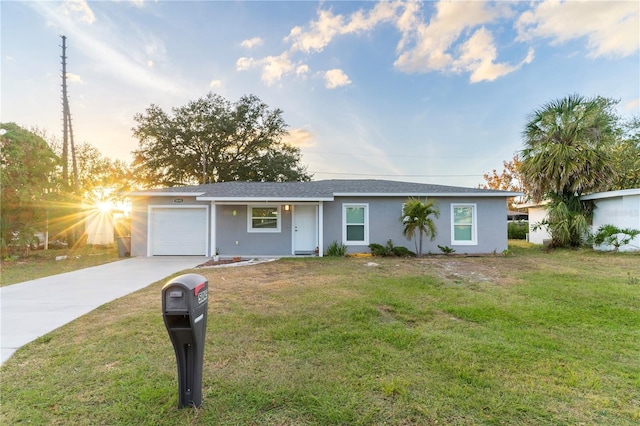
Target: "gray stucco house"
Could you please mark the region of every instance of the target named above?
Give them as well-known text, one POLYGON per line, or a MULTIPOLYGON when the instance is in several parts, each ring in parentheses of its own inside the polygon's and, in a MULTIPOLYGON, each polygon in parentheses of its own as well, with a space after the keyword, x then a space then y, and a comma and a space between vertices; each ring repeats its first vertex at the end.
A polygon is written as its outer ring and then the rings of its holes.
POLYGON ((521 195, 512 192, 382 180, 325 180, 306 182, 229 182, 131 192, 132 208, 131 256, 190 255, 233 257, 287 256, 317 254, 321 257, 333 240, 345 244, 349 253, 369 252, 369 243, 385 244, 390 238, 395 245, 415 250, 415 244, 403 236, 401 218, 403 204, 410 197, 435 199, 442 215, 436 221, 438 234, 434 241, 424 241, 423 252, 439 253, 438 245, 453 247, 457 253, 482 253, 501 252, 507 248, 507 197, 521 195))

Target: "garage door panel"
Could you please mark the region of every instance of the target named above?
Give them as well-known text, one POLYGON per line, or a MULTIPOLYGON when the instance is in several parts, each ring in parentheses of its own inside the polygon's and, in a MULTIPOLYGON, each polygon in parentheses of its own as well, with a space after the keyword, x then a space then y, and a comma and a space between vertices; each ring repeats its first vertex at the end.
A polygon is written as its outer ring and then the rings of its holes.
POLYGON ((203 208, 158 208, 151 210, 151 255, 206 255, 207 241, 207 210, 203 208))

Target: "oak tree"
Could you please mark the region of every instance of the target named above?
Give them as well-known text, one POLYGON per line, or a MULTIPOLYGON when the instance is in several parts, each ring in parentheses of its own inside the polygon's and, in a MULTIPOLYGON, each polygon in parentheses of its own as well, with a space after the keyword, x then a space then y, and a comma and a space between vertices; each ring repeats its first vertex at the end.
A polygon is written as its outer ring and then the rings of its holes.
POLYGON ((255 95, 246 95, 233 103, 216 94, 210 93, 204 97, 174 109, 169 113, 156 105, 151 105, 144 113, 136 114, 134 118, 138 125, 132 130, 139 141, 138 149, 134 153, 134 171, 142 186, 148 187, 161 186, 173 186, 230 181, 306 181, 310 179, 305 167, 300 164, 300 150, 283 142, 287 127, 281 109, 271 109, 255 95))

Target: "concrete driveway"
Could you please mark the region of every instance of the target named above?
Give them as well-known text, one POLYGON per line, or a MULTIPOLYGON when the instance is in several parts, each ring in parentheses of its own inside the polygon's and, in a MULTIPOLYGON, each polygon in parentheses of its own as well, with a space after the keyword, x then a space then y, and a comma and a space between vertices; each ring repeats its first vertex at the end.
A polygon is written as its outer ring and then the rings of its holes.
POLYGON ((20 347, 89 312, 106 303, 131 293, 178 272, 192 268, 210 259, 204 257, 166 256, 161 257, 139 257, 127 259, 98 266, 29 281, 0 288, 0 325, 1 365, 20 347))

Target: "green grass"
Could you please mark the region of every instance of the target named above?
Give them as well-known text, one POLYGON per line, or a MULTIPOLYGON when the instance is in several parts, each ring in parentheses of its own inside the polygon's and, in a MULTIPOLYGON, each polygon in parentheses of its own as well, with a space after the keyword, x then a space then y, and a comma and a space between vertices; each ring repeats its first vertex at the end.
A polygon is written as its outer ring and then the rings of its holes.
POLYGON ((575 424, 628 425, 640 423, 640 286, 628 283, 628 276, 640 277, 640 255, 595 253, 591 251, 557 251, 546 253, 523 242, 513 245, 508 254, 484 257, 440 256, 411 260, 386 258, 285 260, 244 268, 195 270, 209 279, 210 297, 201 409, 178 410, 175 357, 160 315, 160 282, 100 308, 21 349, 2 368, 0 423, 5 424, 209 424, 249 425, 510 424, 540 425, 575 424))
POLYGON ((72 249, 59 249, 31 251, 28 257, 9 258, 1 260, 0 267, 0 286, 4 286, 48 276, 102 264, 118 260, 118 251, 115 245, 107 246, 88 246, 72 249), (66 256, 66 259, 55 260, 60 256, 66 256))

